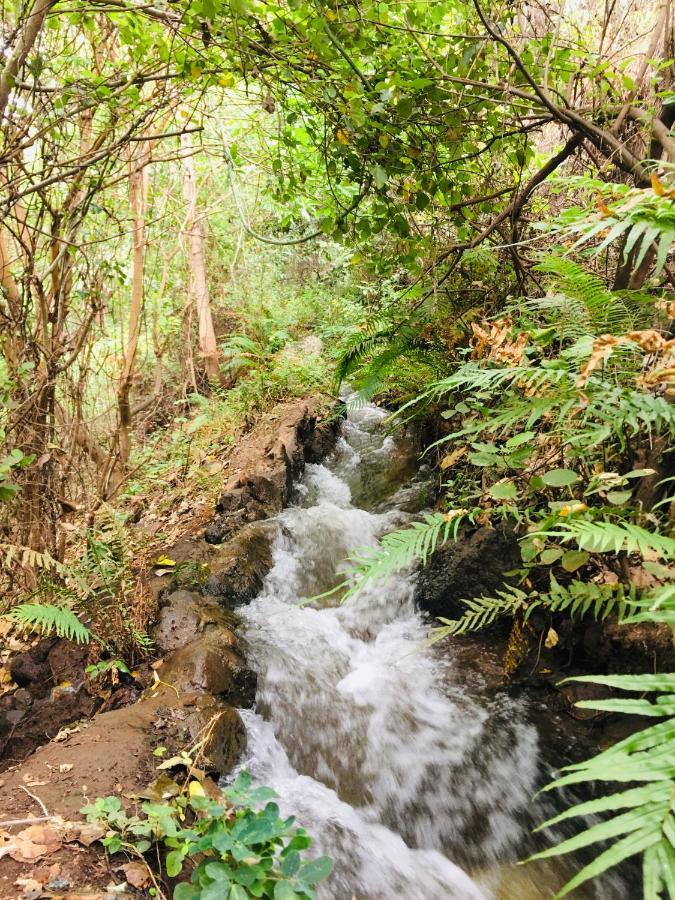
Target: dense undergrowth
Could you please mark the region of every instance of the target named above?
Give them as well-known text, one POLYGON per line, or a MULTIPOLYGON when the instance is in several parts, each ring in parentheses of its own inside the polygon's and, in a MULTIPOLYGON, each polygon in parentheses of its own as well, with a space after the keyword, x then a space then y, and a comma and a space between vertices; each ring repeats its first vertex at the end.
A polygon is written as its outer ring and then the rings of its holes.
MULTIPOLYGON (((348 598, 418 560, 424 563, 445 541, 460 540, 466 529, 508 523, 519 539, 522 563, 494 595, 466 598, 464 615, 455 620, 442 619, 431 635, 434 642, 485 628, 503 617, 512 622, 504 666, 515 675, 532 646, 555 648, 566 620, 584 623, 612 619, 627 628, 634 624, 671 633, 675 622, 675 539, 672 528, 674 411, 673 406, 673 341, 668 334, 673 302, 658 280, 675 234, 672 203, 655 177, 651 190, 607 190, 601 182, 583 181, 607 200, 600 214, 566 210, 553 225, 558 236, 582 233, 570 251, 552 248, 535 267, 546 277, 544 296, 511 298, 495 318, 473 321, 465 347, 458 346, 450 374, 430 384, 399 408, 394 419, 409 421, 432 412, 447 423, 446 433, 432 446, 440 452, 443 492, 437 513, 385 537, 379 547, 357 553, 346 585, 348 598), (594 267, 594 260, 624 232, 639 250, 636 267, 653 241, 659 246, 652 282, 640 290, 611 290, 594 267)), ((635 853, 643 854, 645 897, 672 895, 675 866, 675 771, 673 767, 675 673, 648 675, 617 674, 576 679, 619 689, 630 696, 579 703, 584 708, 656 718, 663 721, 615 745, 587 762, 570 766, 547 789, 585 782, 643 784, 571 808, 546 824, 593 813, 624 811, 533 858, 546 858, 610 839, 615 841, 572 879, 559 897, 635 853)), ((382 367, 383 351, 370 362, 366 344, 348 350, 340 373, 355 369, 357 382, 371 392, 374 374, 396 391, 398 347, 394 341, 387 369, 382 367)))
MULTIPOLYGON (((431 555, 435 548, 480 527, 505 526, 519 540, 522 560, 494 595, 468 598, 463 615, 440 622, 431 638, 451 640, 494 623, 509 631, 504 670, 515 679, 529 649, 564 647, 567 634, 606 621, 672 637, 675 623, 673 505, 674 372, 672 247, 675 238, 673 9, 671 1, 545 5, 525 2, 420 3, 170 0, 149 5, 3 1, 0 40, 0 515, 0 606, 28 636, 53 634, 90 644, 92 671, 118 675, 153 653, 147 629, 153 613, 144 580, 174 538, 200 530, 222 483, 223 461, 240 436, 281 400, 337 390, 348 379, 361 403, 373 397, 397 410, 397 423, 420 418, 437 436, 427 455, 438 464, 442 488, 437 506, 425 519, 355 556, 348 594, 431 555)), ((560 775, 554 786, 595 780, 627 788, 562 815, 602 814, 606 818, 548 855, 609 840, 568 889, 630 855, 643 855, 645 898, 675 898, 674 719, 675 675, 640 671, 589 676, 621 695, 592 702, 598 710, 655 717, 658 723, 560 775)), ((312 895, 274 808, 264 821, 273 831, 257 876, 281 855, 292 883, 260 875, 253 896, 312 895)), ((221 833, 223 817, 185 799, 162 814, 190 857, 196 842, 184 833, 184 814, 221 833)), ((204 897, 223 868, 211 858, 195 869, 204 897)), ((238 899, 254 882, 232 880, 228 895, 238 899)), ((258 821, 243 810, 233 820, 258 821)))

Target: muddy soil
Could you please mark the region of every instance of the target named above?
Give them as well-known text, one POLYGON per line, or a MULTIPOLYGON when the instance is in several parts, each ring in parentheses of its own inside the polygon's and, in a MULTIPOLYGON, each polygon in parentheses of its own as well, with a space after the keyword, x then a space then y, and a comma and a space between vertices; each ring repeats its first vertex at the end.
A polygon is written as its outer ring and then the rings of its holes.
MULTIPOLYGON (((106 896, 107 885, 118 885, 112 896, 119 897, 126 874, 113 868, 97 846, 71 842, 37 856, 32 863, 17 861, 2 853, 2 844, 36 818, 81 819, 80 808, 91 799, 115 793, 132 802, 137 798, 158 799, 156 749, 169 756, 203 741, 196 764, 215 780, 234 766, 245 745, 245 732, 237 708, 252 705, 255 694, 255 674, 247 668, 238 635, 239 619, 230 608, 253 598, 271 564, 270 535, 262 520, 279 511, 288 499, 293 480, 307 461, 314 461, 330 450, 337 436, 338 422, 323 399, 281 404, 241 441, 224 465, 226 479, 213 521, 198 536, 191 532, 165 551, 176 562, 175 571, 149 580, 159 609, 153 632, 159 656, 144 677, 128 682, 104 701, 83 674, 88 652, 64 641, 45 639, 11 661, 11 672, 18 689, 0 699, 0 743, 5 771, 0 778, 3 800, 0 816, 0 898, 78 897, 85 886, 96 897, 106 896)), ((146 890, 127 887, 127 896, 149 896, 146 890)))

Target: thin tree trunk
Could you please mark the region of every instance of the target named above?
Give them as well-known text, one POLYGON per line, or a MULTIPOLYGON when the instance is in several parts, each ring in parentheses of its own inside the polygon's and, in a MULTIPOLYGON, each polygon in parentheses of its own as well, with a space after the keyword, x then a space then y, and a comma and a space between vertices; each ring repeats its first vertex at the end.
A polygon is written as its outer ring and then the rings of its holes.
POLYGON ((197 187, 190 134, 183 134, 180 139, 184 151, 183 162, 184 179, 183 184, 183 193, 187 208, 184 233, 186 241, 188 264, 188 288, 190 301, 194 303, 197 312, 199 353, 209 381, 223 383, 222 375, 219 364, 219 356, 211 309, 210 295, 206 273, 205 238, 201 220, 197 212, 197 187))
POLYGON ((24 23, 15 45, 0 73, 0 124, 4 117, 12 86, 16 77, 28 54, 32 48, 43 25, 50 8, 55 4, 56 0, 37 0, 26 15, 24 23))
POLYGON ((118 390, 118 408, 119 420, 118 443, 121 467, 126 467, 131 453, 131 433, 132 419, 130 397, 134 373, 144 296, 144 278, 146 243, 145 220, 147 205, 147 165, 149 161, 148 148, 141 145, 140 151, 131 155, 129 187, 132 223, 133 260, 132 287, 126 346, 118 390))

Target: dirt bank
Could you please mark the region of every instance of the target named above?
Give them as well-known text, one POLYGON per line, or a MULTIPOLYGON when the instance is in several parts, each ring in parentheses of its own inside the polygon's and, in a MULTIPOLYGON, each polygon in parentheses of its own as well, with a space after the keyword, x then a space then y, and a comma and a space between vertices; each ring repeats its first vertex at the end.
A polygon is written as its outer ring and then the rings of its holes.
MULTIPOLYGON (((84 884, 103 897, 107 885, 125 882, 124 872, 116 872, 97 847, 59 840, 59 847, 37 855, 33 863, 2 852, 34 816, 76 820, 86 800, 117 793, 127 798, 162 796, 156 780, 161 759, 192 748, 200 770, 215 778, 231 769, 244 747, 245 733, 236 707, 252 705, 255 695, 255 674, 247 668, 239 634, 239 620, 232 608, 256 595, 271 564, 271 533, 262 520, 278 511, 288 500, 293 480, 307 461, 318 460, 332 448, 339 426, 323 400, 281 404, 242 440, 225 464, 226 478, 213 521, 199 534, 190 533, 165 550, 176 565, 171 571, 151 578, 150 589, 157 598, 159 610, 153 632, 160 657, 153 662, 148 687, 135 686, 129 698, 137 701, 120 709, 107 709, 88 719, 97 704, 82 675, 83 654, 69 648, 73 660, 66 697, 87 697, 91 706, 59 703, 57 660, 63 655, 63 641, 44 641, 13 660, 13 669, 25 685, 9 713, 26 705, 28 721, 37 723, 28 737, 21 727, 24 716, 17 715, 4 746, 18 755, 34 741, 50 740, 18 764, 10 766, 2 776, 3 808, 0 818, 0 898, 75 897, 84 884), (48 724, 48 731, 40 733, 40 724, 48 724)), ((131 896, 146 896, 145 892, 129 888, 131 896)))

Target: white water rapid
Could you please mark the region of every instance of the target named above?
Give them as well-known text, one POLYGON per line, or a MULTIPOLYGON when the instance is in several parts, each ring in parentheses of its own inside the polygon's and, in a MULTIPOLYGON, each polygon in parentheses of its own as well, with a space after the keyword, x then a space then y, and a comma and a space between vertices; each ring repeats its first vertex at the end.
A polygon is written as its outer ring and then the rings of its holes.
POLYGON ((410 476, 413 451, 403 438, 391 438, 383 427, 384 411, 369 406, 350 412, 334 454, 324 465, 308 465, 298 488, 296 504, 279 515, 273 567, 258 598, 240 611, 246 621, 250 663, 259 673, 256 711, 242 711, 249 738, 245 766, 257 781, 275 788, 284 814, 293 814, 315 839, 315 849, 334 858, 335 872, 318 890, 323 900, 471 900, 475 898, 550 897, 553 893, 495 889, 494 871, 518 858, 518 846, 532 822, 523 815, 540 783, 537 730, 526 721, 525 704, 502 695, 497 700, 476 696, 456 666, 423 644, 429 627, 413 604, 413 575, 398 576, 346 603, 299 605, 303 598, 314 596, 339 582, 345 556, 407 520, 424 483, 410 476))

